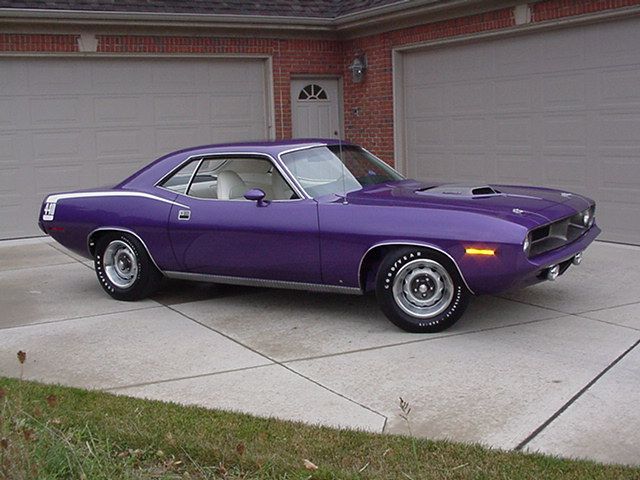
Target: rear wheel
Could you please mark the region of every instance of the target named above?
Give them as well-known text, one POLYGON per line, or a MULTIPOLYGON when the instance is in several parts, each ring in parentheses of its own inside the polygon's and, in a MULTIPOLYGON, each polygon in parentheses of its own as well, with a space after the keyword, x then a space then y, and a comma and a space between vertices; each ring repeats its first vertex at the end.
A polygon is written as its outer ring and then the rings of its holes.
POLYGON ((376 294, 380 307, 391 322, 406 331, 418 333, 432 333, 444 330, 453 325, 463 314, 468 304, 471 295, 452 261, 442 254, 421 248, 407 247, 391 251, 386 255, 380 265, 376 280, 376 294))
POLYGON ((94 263, 97 276, 102 287, 109 295, 118 300, 131 301, 143 298, 151 294, 158 286, 163 276, 156 268, 141 242, 132 235, 118 232, 104 234, 96 243, 94 263))

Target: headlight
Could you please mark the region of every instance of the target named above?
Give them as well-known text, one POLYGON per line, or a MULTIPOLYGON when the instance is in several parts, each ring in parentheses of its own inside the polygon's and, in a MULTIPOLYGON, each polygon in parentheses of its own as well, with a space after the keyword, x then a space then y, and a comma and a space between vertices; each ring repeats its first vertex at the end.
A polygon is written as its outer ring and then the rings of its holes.
POLYGON ((592 207, 582 212, 582 221, 583 225, 587 228, 589 228, 593 225, 595 218, 595 207, 592 207))

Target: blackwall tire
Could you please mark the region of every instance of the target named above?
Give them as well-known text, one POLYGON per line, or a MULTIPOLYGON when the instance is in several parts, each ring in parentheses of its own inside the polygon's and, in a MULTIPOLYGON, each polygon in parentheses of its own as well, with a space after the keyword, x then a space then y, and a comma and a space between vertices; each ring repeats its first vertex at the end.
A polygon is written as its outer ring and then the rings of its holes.
POLYGON ((162 275, 154 265, 145 248, 137 238, 126 233, 115 232, 105 234, 98 239, 95 249, 94 266, 99 283, 108 294, 115 299, 123 301, 135 301, 146 297, 155 291, 161 282, 162 275))
POLYGON ((453 262, 443 254, 419 247, 404 247, 389 252, 380 264, 376 279, 376 295, 380 308, 390 321, 403 330, 415 333, 433 333, 445 330, 455 324, 467 308, 471 295, 453 262))

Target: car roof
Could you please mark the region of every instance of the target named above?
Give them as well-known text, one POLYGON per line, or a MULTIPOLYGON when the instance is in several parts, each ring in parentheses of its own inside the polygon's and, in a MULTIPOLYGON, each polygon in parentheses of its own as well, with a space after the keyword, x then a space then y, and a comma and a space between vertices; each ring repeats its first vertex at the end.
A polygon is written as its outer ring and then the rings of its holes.
MULTIPOLYGON (((317 145, 338 145, 341 140, 324 138, 306 138, 302 139, 289 139, 285 140, 237 142, 229 143, 200 145, 179 150, 164 156, 167 157, 179 154, 198 154, 205 150, 227 152, 231 150, 236 149, 243 151, 252 151, 270 153, 277 153, 294 148, 300 148, 317 145)), ((350 142, 341 142, 346 145, 350 142)))
MULTIPOLYGON (((193 156, 221 153, 267 154, 275 158, 280 154, 289 150, 308 147, 329 145, 339 145, 342 141, 335 139, 315 138, 296 139, 269 141, 256 141, 216 144, 196 146, 174 151, 159 158, 118 184, 115 188, 131 187, 135 188, 153 184, 161 177, 171 171, 187 159, 193 156)), ((342 142, 343 145, 354 145, 348 142, 342 142)))

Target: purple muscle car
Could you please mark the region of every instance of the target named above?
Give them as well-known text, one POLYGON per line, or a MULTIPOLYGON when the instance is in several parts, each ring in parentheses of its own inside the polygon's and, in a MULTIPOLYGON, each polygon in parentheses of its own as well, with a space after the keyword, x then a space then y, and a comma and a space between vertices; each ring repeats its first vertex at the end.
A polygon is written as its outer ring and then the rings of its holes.
POLYGON ((461 317, 472 295, 492 294, 555 278, 582 260, 582 253, 601 231, 594 223, 595 202, 577 194, 542 188, 495 185, 435 184, 409 180, 359 146, 322 139, 266 143, 212 145, 182 150, 160 158, 114 187, 49 195, 43 203, 39 219, 41 229, 67 248, 94 260, 98 280, 107 293, 118 300, 136 300, 151 294, 163 277, 232 284, 360 294, 375 291, 381 309, 394 324, 410 332, 435 332, 448 328, 461 317))

